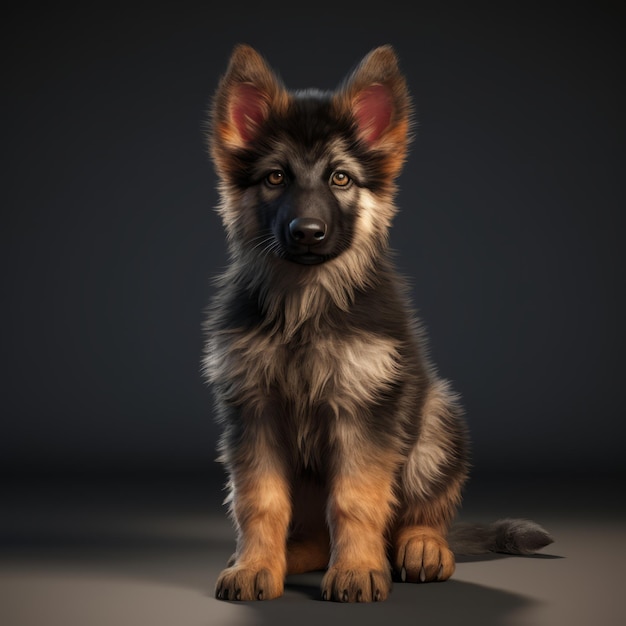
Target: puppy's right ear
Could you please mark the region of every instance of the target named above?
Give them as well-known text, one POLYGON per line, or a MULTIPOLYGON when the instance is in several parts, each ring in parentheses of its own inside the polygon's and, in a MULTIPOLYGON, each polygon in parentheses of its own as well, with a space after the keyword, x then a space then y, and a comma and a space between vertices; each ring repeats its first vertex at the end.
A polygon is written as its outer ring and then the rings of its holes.
POLYGON ((248 147, 257 137, 271 109, 282 109, 287 104, 287 94, 279 79, 260 55, 251 46, 240 44, 234 48, 227 70, 220 82, 214 98, 211 116, 210 146, 213 157, 217 161, 224 149, 230 151, 248 147))

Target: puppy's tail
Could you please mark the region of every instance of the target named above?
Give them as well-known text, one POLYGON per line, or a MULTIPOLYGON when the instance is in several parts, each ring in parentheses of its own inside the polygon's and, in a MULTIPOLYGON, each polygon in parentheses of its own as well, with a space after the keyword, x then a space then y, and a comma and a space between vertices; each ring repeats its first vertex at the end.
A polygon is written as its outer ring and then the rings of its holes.
POLYGON ((532 521, 524 519, 511 519, 507 518, 488 524, 456 523, 449 532, 448 541, 452 552, 459 555, 475 555, 493 552, 505 553, 517 555, 529 555, 554 542, 550 534, 538 524, 532 521))

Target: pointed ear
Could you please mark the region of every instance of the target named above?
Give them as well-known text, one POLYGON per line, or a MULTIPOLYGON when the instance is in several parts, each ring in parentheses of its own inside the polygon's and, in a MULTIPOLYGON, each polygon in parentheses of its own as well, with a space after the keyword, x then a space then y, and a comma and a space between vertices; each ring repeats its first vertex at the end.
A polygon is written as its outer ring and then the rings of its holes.
POLYGON ((336 105, 353 118, 357 136, 367 147, 388 152, 400 153, 400 160, 404 158, 408 141, 408 132, 410 124, 411 105, 406 82, 399 69, 396 55, 392 47, 387 45, 372 50, 361 62, 356 69, 345 81, 335 96, 336 105))
POLYGON ((234 48, 227 70, 220 82, 214 98, 211 114, 211 142, 214 153, 222 148, 233 149, 244 148, 254 141, 268 116, 271 108, 278 108, 286 105, 287 95, 280 81, 261 56, 250 46, 240 44, 234 48))

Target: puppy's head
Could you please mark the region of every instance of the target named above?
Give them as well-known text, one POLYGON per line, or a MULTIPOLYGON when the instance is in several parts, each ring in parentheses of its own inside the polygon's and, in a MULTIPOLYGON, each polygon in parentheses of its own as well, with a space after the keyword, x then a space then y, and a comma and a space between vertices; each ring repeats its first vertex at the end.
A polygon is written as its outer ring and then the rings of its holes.
POLYGON ((210 150, 220 181, 221 202, 220 211, 231 245, 239 257, 309 268, 327 265, 339 260, 357 246, 364 250, 360 264, 384 246, 393 213, 394 182, 406 157, 411 105, 405 81, 398 68, 397 58, 391 47, 383 46, 372 50, 334 92, 307 91, 289 92, 261 56, 249 46, 239 45, 235 49, 213 100, 209 138, 210 150))

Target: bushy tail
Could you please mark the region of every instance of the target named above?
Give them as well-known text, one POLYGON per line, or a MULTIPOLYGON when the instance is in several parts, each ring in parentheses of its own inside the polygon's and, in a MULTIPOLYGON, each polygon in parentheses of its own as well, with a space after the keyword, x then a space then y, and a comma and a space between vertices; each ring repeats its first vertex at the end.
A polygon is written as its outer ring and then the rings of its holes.
POLYGON ((510 519, 506 518, 486 525, 467 523, 457 523, 451 529, 448 535, 448 540, 451 550, 457 555, 475 555, 496 552, 520 555, 532 554, 555 541, 548 532, 538 524, 532 521, 524 519, 510 519))

